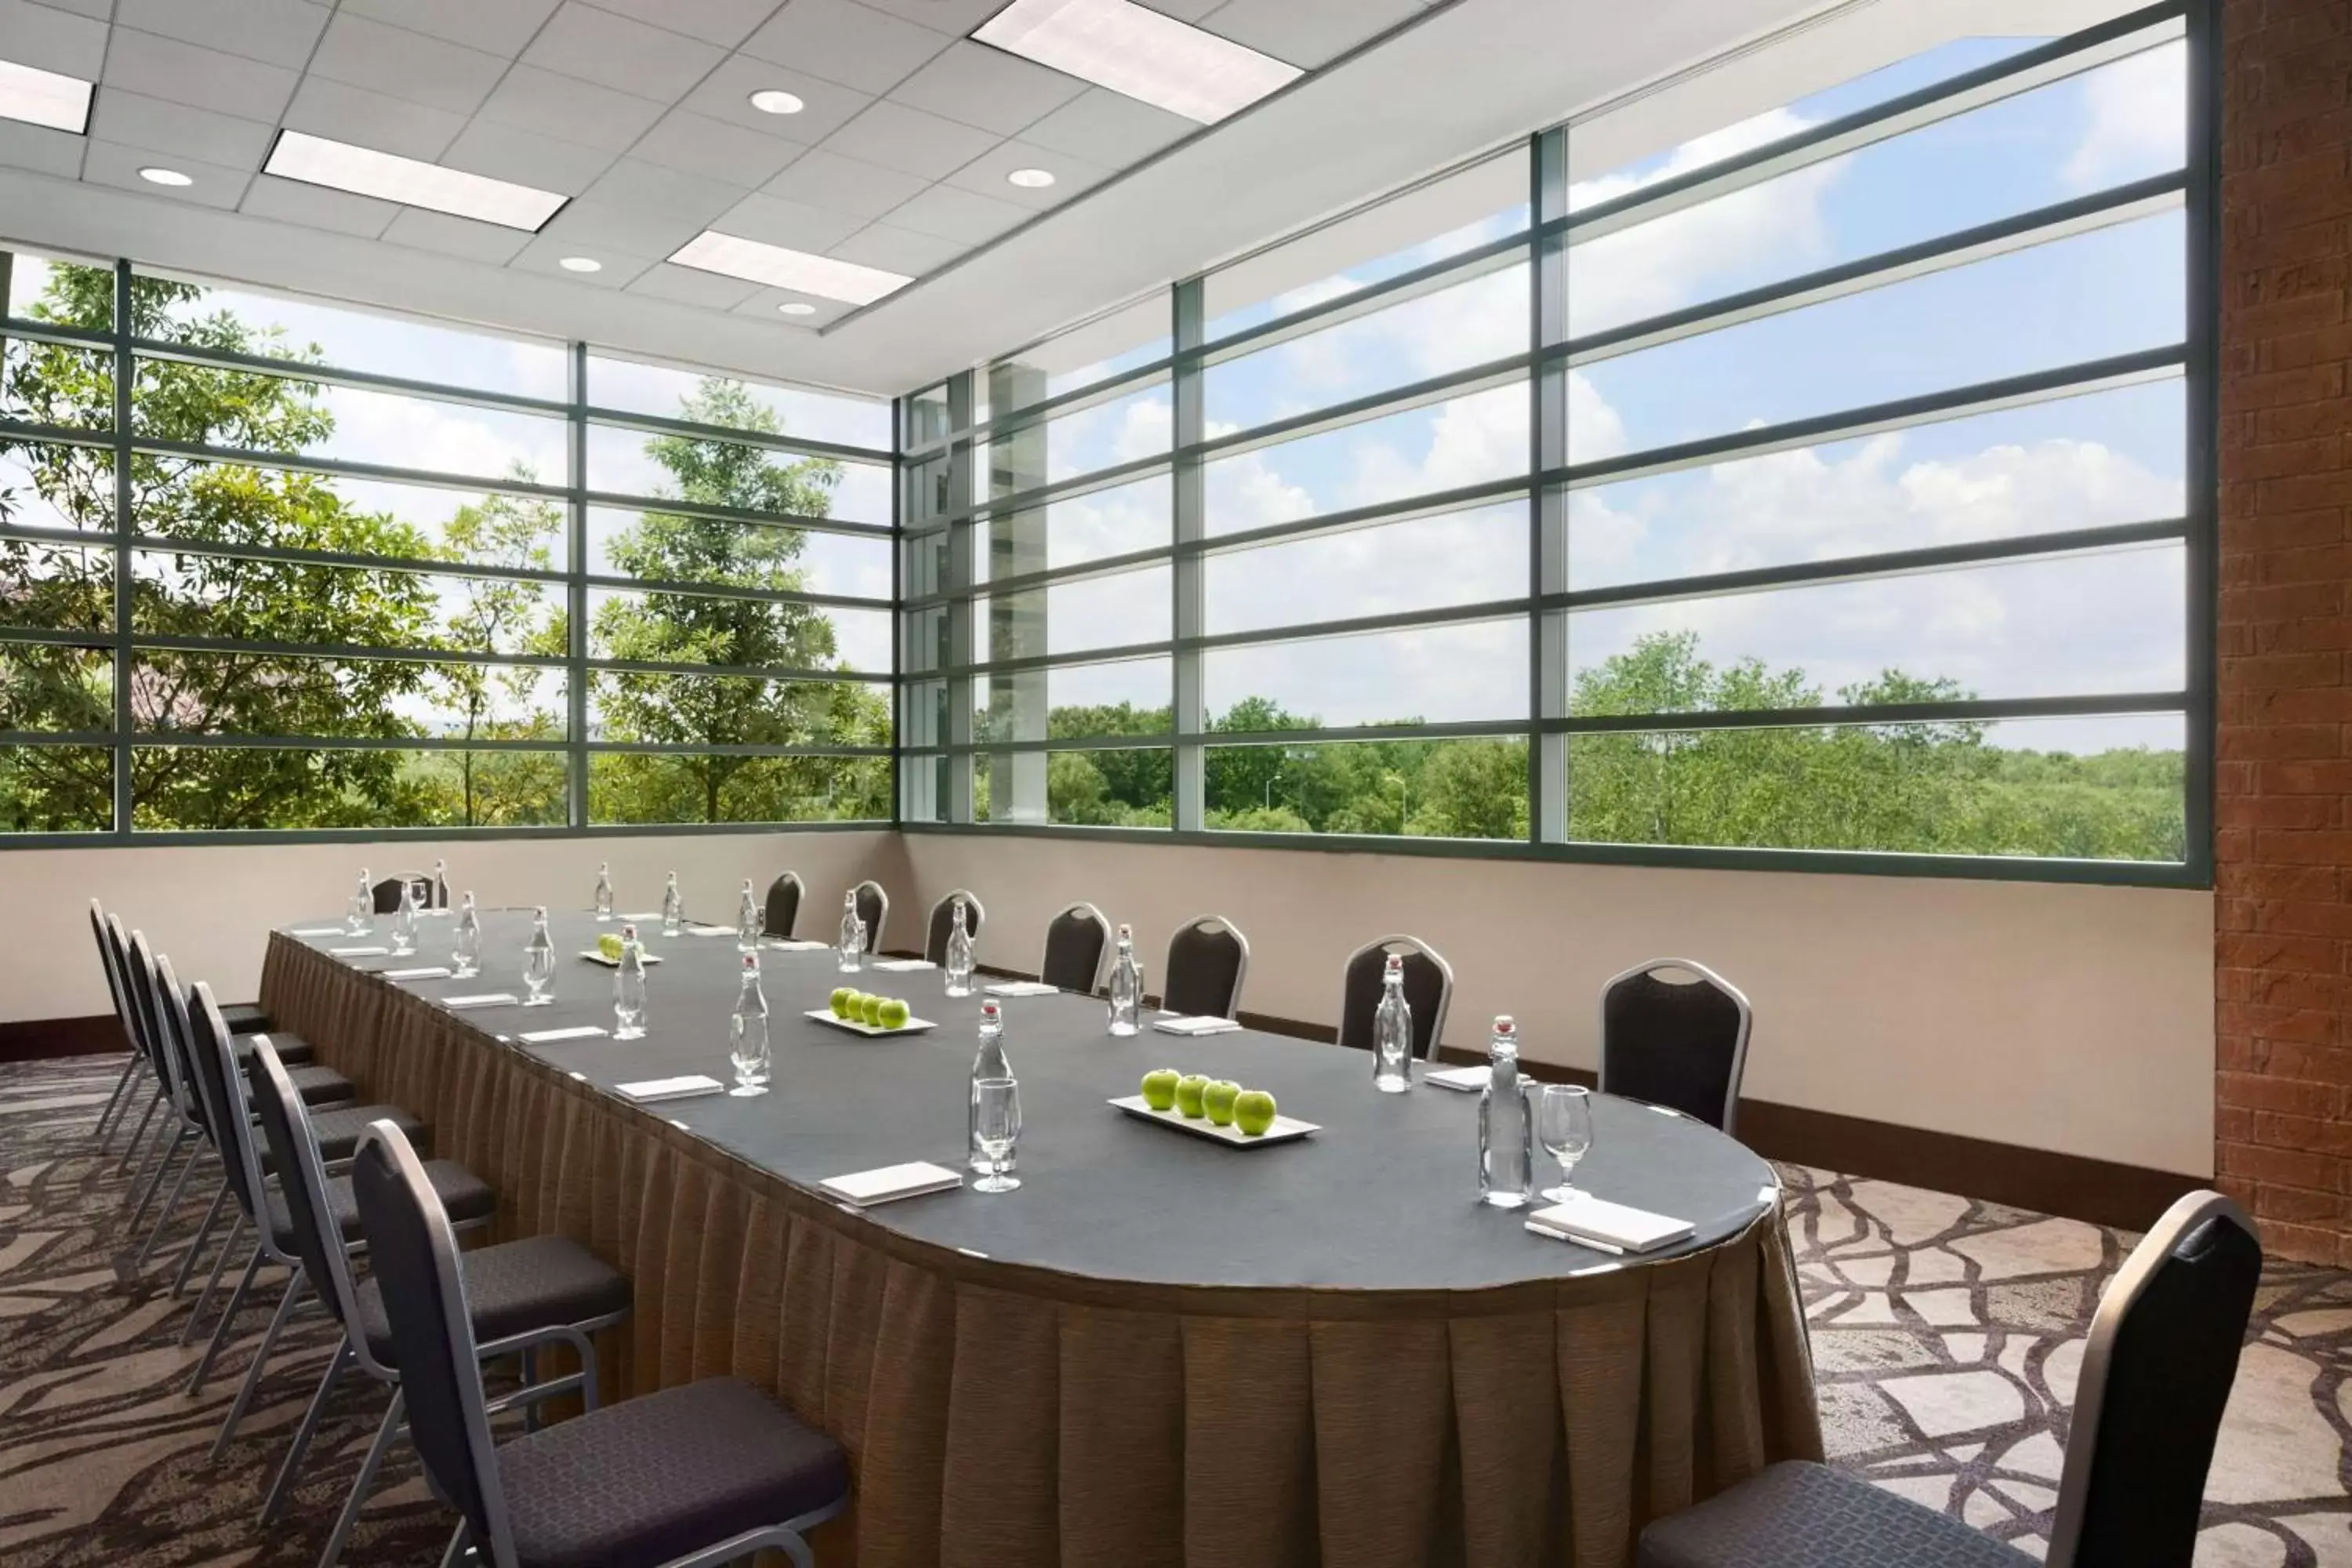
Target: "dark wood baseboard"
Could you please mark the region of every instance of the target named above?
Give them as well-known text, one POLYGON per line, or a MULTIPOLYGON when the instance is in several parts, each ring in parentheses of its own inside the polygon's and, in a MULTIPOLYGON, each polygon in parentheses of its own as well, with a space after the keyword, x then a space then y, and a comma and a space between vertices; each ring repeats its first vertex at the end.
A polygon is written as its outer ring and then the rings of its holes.
POLYGON ((111 1054, 126 1051, 130 1047, 118 1021, 111 1014, 63 1019, 0 1022, 0 1062, 16 1062, 48 1058, 111 1054))

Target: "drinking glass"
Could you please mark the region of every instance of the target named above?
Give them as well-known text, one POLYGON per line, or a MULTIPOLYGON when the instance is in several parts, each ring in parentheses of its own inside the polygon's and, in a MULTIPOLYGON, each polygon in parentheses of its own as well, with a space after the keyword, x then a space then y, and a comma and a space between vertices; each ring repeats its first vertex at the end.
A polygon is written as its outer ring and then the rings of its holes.
POLYGON ((526 951, 523 977, 529 994, 523 1005, 531 1006, 552 1005, 553 999, 550 992, 555 971, 555 954, 551 947, 535 947, 526 951))
POLYGON ((1578 1194, 1570 1182, 1574 1167, 1592 1145, 1591 1090, 1575 1085, 1544 1084, 1538 1092, 1536 1109, 1536 1132, 1538 1142, 1560 1163, 1560 1185, 1542 1191, 1541 1196, 1553 1203, 1568 1201, 1578 1194))
POLYGON ((989 1173, 974 1184, 974 1191, 992 1194, 1006 1192, 1021 1186, 1020 1179, 1004 1173, 1004 1161, 1013 1153, 1023 1126, 1016 1080, 1008 1078, 983 1079, 973 1084, 976 1120, 975 1137, 991 1167, 989 1173))

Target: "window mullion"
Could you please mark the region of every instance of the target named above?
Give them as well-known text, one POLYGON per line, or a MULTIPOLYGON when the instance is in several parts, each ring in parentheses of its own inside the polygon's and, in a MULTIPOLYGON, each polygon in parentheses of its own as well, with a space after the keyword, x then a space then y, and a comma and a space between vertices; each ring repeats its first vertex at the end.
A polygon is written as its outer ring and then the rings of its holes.
POLYGON ((132 785, 133 674, 132 637, 135 609, 131 508, 134 496, 131 464, 132 410, 135 362, 131 349, 132 275, 129 260, 116 261, 113 283, 113 509, 114 560, 113 714, 114 720, 113 832, 126 840, 131 833, 134 806, 132 785))
POLYGON ((588 348, 583 341, 571 343, 567 435, 568 542, 566 569, 567 635, 567 814, 572 828, 584 828, 589 823, 589 753, 587 750, 590 677, 588 671, 588 510, 586 476, 588 348))
MULTIPOLYGON (((1564 611, 1538 607, 1530 618, 1531 711, 1539 727, 1529 738, 1529 837, 1537 843, 1563 843, 1568 835, 1569 737, 1541 729, 1540 723, 1568 717, 1569 618, 1564 611)), ((1530 590, 1540 607, 1544 596, 1568 591, 1569 493, 1564 485, 1536 483, 1531 489, 1530 590)), ((1569 369, 1564 357, 1539 362, 1530 377, 1530 475, 1538 477, 1566 466, 1569 369)), ((1568 338, 1568 247, 1559 237, 1531 238, 1531 349, 1538 351, 1568 338)), ((1531 147, 1531 236, 1544 237, 1546 225, 1568 211, 1567 129, 1556 128, 1535 136, 1531 147)))
POLYGON ((1206 559, 1200 552, 1182 548, 1206 538, 1205 465, 1198 448, 1205 435, 1202 363, 1188 352, 1201 347, 1203 332, 1203 283, 1196 279, 1177 285, 1172 295, 1172 336, 1176 360, 1171 374, 1171 540, 1178 552, 1172 564, 1171 633, 1177 643, 1172 658, 1171 726, 1174 745, 1171 825, 1178 831, 1199 831, 1205 822, 1203 654, 1188 640, 1204 635, 1206 559))

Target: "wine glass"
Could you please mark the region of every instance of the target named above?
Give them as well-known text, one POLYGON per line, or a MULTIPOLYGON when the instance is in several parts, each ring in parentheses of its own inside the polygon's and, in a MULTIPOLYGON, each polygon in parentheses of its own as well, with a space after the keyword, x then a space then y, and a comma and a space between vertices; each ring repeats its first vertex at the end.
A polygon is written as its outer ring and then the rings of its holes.
POLYGON ((527 949, 523 974, 529 995, 523 1005, 531 1006, 552 1005, 553 998, 549 993, 555 973, 555 955, 551 946, 535 944, 527 949))
POLYGON ((1559 1186, 1544 1190, 1540 1195, 1550 1202, 1566 1202, 1578 1195, 1570 1182, 1573 1168, 1592 1145, 1591 1090, 1576 1085, 1543 1084, 1537 1094, 1536 1130, 1538 1141, 1560 1163, 1559 1186))
POLYGON ((1016 1080, 1007 1078, 983 1079, 973 1085, 976 1118, 976 1136, 982 1152, 990 1161, 990 1172, 974 1184, 974 1191, 992 1194, 1008 1192, 1021 1186, 1020 1179, 1004 1173, 1003 1163, 1012 1153, 1022 1131, 1022 1117, 1016 1080))

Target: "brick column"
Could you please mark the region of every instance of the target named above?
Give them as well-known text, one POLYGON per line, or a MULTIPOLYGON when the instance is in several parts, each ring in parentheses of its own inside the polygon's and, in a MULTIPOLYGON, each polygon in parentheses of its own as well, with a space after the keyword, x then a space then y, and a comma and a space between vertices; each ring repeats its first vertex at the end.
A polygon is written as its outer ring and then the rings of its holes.
POLYGON ((2273 1250, 2306 1260, 2352 1264, 2352 0, 2222 0, 2219 717, 2216 817, 2217 1166, 2224 1188, 2249 1205, 2273 1250))

